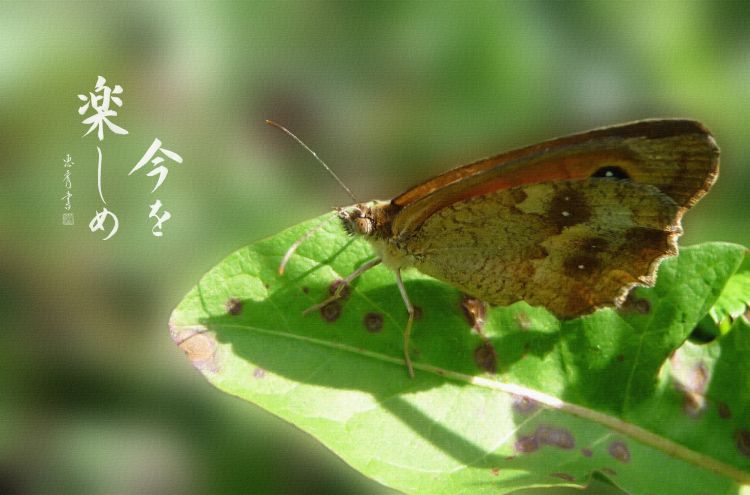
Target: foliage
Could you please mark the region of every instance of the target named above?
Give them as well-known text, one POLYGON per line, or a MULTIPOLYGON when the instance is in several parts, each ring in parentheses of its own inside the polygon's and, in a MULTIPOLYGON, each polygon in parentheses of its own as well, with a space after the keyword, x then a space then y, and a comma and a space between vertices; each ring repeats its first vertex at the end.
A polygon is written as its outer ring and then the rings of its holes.
POLYGON ((288 247, 316 222, 310 221, 235 252, 210 271, 176 308, 169 323, 173 336, 197 368, 218 388, 257 404, 310 433, 362 473, 382 483, 408 493, 503 493, 531 486, 586 485, 595 474, 634 494, 739 493, 750 480, 750 327, 742 315, 749 299, 747 249, 734 244, 714 243, 681 249, 680 256, 663 261, 655 288, 637 288, 621 310, 601 309, 591 315, 562 323, 542 309, 522 303, 488 310, 481 333, 471 329, 461 294, 449 286, 413 271, 404 276, 407 290, 420 311, 410 346, 417 377, 409 379, 403 361, 401 334, 407 317, 391 272, 383 266, 369 271, 355 282, 345 300, 303 317, 302 311, 328 297, 333 284, 372 256, 367 243, 346 237, 337 225, 329 224, 300 246, 282 277, 276 271, 288 247), (696 325, 709 313, 730 326, 723 336, 703 345, 687 340, 696 325))

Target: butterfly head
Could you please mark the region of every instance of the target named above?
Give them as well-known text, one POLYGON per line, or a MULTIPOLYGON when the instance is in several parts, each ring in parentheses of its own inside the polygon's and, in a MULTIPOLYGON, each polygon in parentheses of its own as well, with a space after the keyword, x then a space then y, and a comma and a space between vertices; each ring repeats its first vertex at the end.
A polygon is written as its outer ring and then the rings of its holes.
POLYGON ((390 202, 382 201, 373 201, 366 203, 361 203, 346 207, 336 209, 338 216, 342 223, 344 228, 349 235, 359 235, 367 237, 385 238, 390 236, 390 227, 394 216, 398 210, 390 202))
POLYGON ((370 206, 365 204, 357 204, 352 206, 337 208, 338 216, 341 220, 345 230, 350 235, 360 235, 369 236, 375 231, 375 220, 372 214, 372 210, 370 206))

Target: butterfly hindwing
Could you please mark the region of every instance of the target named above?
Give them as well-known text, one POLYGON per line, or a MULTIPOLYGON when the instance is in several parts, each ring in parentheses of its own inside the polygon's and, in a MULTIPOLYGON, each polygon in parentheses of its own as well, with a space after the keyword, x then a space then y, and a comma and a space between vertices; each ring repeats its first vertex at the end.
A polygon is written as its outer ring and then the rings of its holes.
POLYGON ((676 238, 679 234, 680 207, 668 196, 653 186, 612 178, 591 178, 529 185, 475 197, 450 205, 431 216, 401 244, 401 249, 415 260, 414 266, 425 273, 450 283, 468 294, 498 305, 507 305, 520 300, 546 307, 559 317, 572 317, 587 313, 600 306, 620 302, 631 284, 651 284, 659 259, 676 253, 676 238))

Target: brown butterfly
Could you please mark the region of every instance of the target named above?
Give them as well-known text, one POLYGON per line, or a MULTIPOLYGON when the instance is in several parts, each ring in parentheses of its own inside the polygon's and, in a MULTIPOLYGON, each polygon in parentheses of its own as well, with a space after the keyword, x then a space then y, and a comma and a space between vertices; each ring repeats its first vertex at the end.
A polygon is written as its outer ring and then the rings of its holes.
MULTIPOLYGON (((560 138, 505 153, 446 172, 410 189, 393 200, 362 203, 336 210, 347 233, 368 239, 377 255, 344 280, 347 284, 365 271, 382 262, 395 271, 396 281, 410 316, 404 332, 404 354, 409 373, 414 375, 408 347, 415 312, 401 278, 401 269, 412 267, 479 299, 503 306, 522 300, 534 306, 542 306, 562 320, 584 315, 604 306, 620 306, 634 285, 652 285, 661 259, 677 254, 682 215, 707 192, 717 178, 719 150, 711 134, 701 123, 688 120, 659 119, 612 126, 560 138)), ((342 295, 340 289, 330 298, 309 310, 319 308, 342 295)), ((298 244, 290 249, 282 262, 281 271, 298 244)), ((305 145, 285 128, 271 122, 305 145)))

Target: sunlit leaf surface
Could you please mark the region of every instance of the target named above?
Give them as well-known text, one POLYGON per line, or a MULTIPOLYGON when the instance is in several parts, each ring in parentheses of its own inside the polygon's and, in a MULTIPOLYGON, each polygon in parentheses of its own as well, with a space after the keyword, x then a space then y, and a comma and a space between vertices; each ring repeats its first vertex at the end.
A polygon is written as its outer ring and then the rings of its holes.
POLYGON ((410 379, 403 364, 402 333, 407 316, 391 271, 381 265, 358 278, 344 301, 303 317, 303 310, 327 298, 334 283, 373 255, 366 242, 348 238, 334 221, 305 242, 292 258, 284 277, 277 274, 278 263, 289 246, 320 219, 298 226, 233 253, 201 279, 174 311, 170 323, 172 336, 193 363, 216 387, 263 407, 313 435, 366 476, 407 493, 501 493, 532 486, 585 485, 596 472, 632 494, 739 494, 750 481, 750 327, 739 317, 725 336, 704 345, 685 343, 693 328, 711 310, 735 316, 736 301, 749 299, 743 283, 746 249, 738 245, 716 243, 687 248, 661 265, 656 287, 636 289, 622 310, 603 309, 579 319, 561 323, 544 310, 520 303, 504 308, 490 308, 480 335, 465 311, 462 294, 449 286, 413 271, 405 276, 406 288, 421 314, 414 327, 411 350, 417 377, 410 379))

